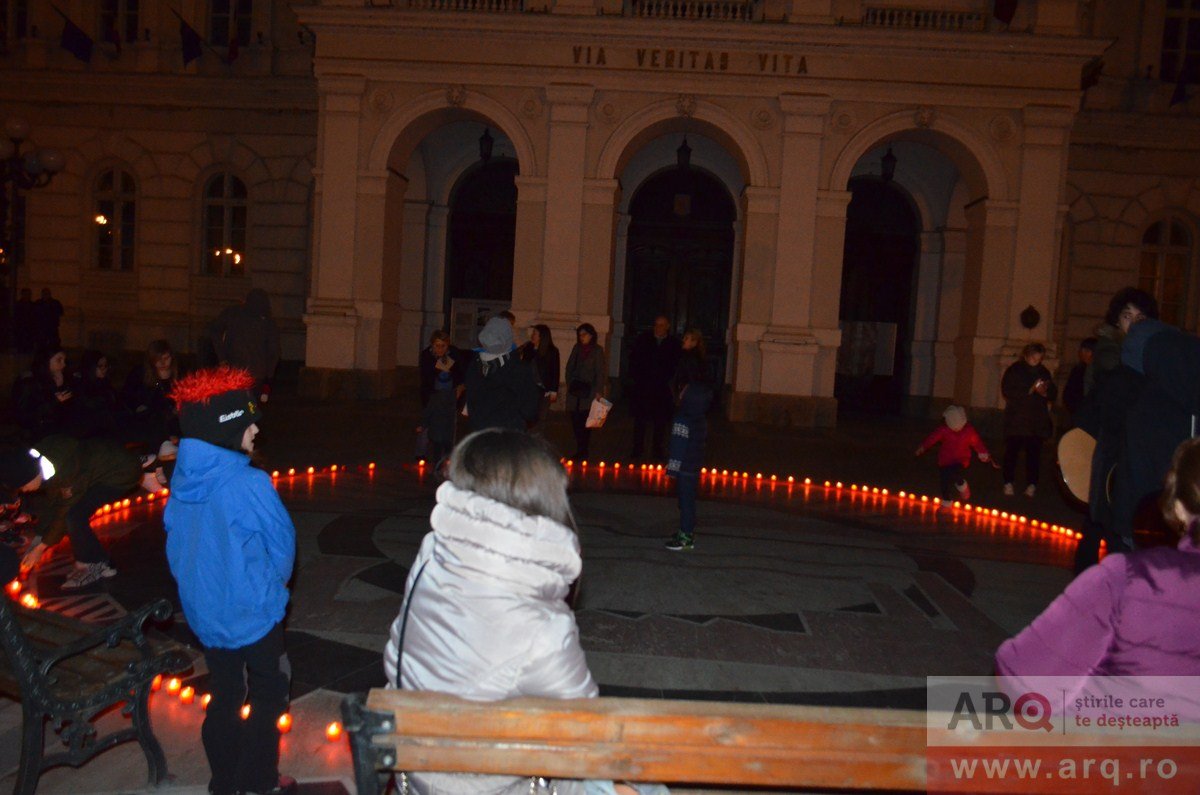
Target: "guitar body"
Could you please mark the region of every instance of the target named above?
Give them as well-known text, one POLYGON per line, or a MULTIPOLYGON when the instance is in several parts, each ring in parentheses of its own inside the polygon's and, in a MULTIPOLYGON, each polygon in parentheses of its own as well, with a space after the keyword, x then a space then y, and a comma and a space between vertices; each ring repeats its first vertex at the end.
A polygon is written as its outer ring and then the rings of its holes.
POLYGON ((1058 442, 1057 456, 1061 477, 1070 494, 1083 503, 1088 503, 1093 457, 1096 446, 1096 439, 1081 428, 1073 428, 1065 433, 1058 442))

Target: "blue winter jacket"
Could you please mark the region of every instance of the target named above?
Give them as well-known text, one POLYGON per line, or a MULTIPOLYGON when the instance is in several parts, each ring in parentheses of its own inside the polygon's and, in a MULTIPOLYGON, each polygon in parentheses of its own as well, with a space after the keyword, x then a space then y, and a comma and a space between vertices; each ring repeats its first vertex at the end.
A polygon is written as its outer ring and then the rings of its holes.
POLYGON ((230 649, 246 646, 264 637, 283 617, 289 597, 287 583, 292 573, 296 546, 294 525, 266 473, 250 466, 249 456, 187 437, 181 441, 171 485, 171 496, 163 517, 167 533, 166 550, 170 569, 178 584, 183 611, 192 630, 206 647, 230 649))

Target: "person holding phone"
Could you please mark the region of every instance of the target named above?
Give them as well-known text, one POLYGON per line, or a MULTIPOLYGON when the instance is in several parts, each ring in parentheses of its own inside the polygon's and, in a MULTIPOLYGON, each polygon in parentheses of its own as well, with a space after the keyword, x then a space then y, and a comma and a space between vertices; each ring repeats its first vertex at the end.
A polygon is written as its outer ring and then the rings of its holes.
POLYGON ((1043 442, 1054 434, 1050 409, 1058 392, 1050 372, 1042 363, 1047 351, 1042 343, 1030 343, 1023 348, 1019 359, 1007 368, 1002 377, 1001 390, 1005 400, 1004 419, 1005 450, 1003 458, 1004 494, 1008 496, 1014 495, 1018 457, 1024 455, 1026 480, 1025 496, 1033 497, 1036 493, 1040 472, 1040 462, 1043 442))

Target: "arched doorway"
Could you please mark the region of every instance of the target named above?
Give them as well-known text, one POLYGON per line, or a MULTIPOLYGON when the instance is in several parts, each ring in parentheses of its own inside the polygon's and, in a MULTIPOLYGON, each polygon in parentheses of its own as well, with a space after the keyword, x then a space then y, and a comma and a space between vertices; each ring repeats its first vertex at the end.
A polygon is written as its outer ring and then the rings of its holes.
POLYGON ((455 186, 450 199, 447 232, 444 308, 456 345, 474 345, 473 333, 482 320, 511 305, 514 257, 517 192, 515 181, 519 166, 514 159, 485 161, 464 175, 455 186))
POLYGON ((838 354, 835 393, 840 409, 889 413, 900 412, 906 391, 912 337, 913 293, 919 247, 920 222, 910 197, 894 183, 877 177, 856 177, 848 183, 852 198, 847 210, 839 320, 843 338, 838 354))
POLYGON ((730 291, 735 234, 736 209, 727 188, 715 177, 695 167, 675 167, 651 176, 636 191, 630 203, 623 312, 625 333, 621 350, 628 351, 635 336, 652 327, 655 316, 665 313, 677 334, 695 326, 703 332, 709 355, 710 375, 714 384, 723 384, 726 368, 730 291))

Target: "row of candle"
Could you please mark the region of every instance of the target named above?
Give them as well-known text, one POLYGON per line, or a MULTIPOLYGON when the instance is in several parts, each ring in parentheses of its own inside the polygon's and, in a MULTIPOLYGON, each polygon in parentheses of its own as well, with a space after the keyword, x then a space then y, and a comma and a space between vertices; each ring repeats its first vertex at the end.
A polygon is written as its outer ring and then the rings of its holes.
MULTIPOLYGON (((155 677, 151 683, 151 692, 158 692, 165 686, 167 692, 178 697, 180 703, 187 705, 195 703, 199 704, 202 710, 207 710, 212 697, 208 692, 198 696, 193 686, 184 686, 179 678, 173 677, 165 680, 161 674, 155 677)), ((336 720, 327 724, 325 728, 326 740, 335 741, 341 738, 343 731, 341 723, 336 720)), ((288 734, 293 728, 294 720, 289 712, 285 712, 277 719, 276 724, 281 734, 288 734)), ((241 706, 240 715, 243 720, 248 719, 251 713, 251 707, 248 703, 241 706)))

